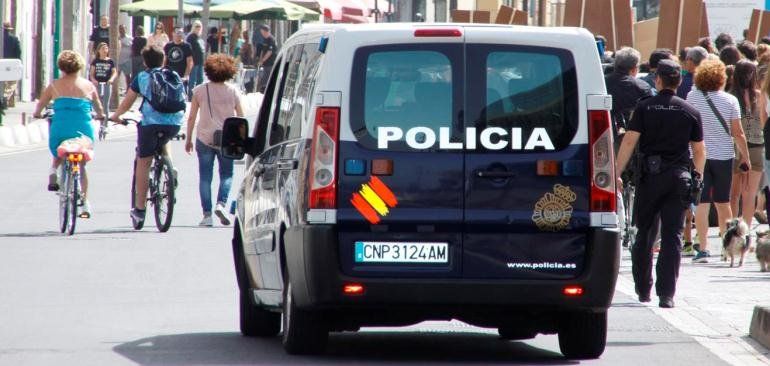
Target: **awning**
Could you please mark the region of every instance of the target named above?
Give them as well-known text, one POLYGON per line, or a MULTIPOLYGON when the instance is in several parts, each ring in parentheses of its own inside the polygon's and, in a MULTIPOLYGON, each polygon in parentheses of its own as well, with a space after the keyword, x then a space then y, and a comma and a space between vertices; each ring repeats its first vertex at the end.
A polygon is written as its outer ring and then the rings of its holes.
MULTIPOLYGON (((146 0, 133 3, 124 4, 119 6, 120 12, 126 12, 131 16, 176 16, 178 9, 178 0, 146 0)), ((198 13, 203 9, 199 6, 185 3, 183 5, 183 11, 185 15, 190 15, 198 13)))
POLYGON ((370 21, 367 18, 370 12, 367 7, 366 3, 362 0, 292 0, 293 3, 320 11, 327 20, 339 22, 356 23, 367 23, 370 21))

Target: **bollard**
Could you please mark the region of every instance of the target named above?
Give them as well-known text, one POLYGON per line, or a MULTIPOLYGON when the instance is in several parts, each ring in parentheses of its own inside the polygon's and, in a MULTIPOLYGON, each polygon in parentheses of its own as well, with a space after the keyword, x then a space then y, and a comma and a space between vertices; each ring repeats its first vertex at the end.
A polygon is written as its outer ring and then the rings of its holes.
POLYGON ((22 125, 26 126, 28 124, 27 121, 27 117, 26 112, 22 112, 21 119, 22 117, 22 125))

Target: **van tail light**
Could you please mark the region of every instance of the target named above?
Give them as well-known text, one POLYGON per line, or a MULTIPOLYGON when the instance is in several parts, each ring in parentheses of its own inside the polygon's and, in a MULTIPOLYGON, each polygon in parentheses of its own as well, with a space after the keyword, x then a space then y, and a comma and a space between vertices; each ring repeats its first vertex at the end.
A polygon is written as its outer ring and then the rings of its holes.
POLYGON ((311 154, 308 209, 336 209, 337 163, 337 158, 339 150, 339 137, 340 109, 336 107, 317 107, 311 146, 311 154))
POLYGON ((616 184, 614 154, 614 148, 610 116, 609 111, 603 110, 594 110, 589 112, 588 118, 589 122, 589 126, 591 157, 591 177, 590 212, 616 212, 616 184))

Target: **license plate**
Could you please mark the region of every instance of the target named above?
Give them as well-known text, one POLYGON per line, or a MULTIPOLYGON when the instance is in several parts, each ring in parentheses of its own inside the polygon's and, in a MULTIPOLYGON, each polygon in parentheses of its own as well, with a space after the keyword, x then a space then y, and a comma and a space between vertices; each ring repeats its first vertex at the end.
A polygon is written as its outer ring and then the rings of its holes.
POLYGON ((448 263, 448 243, 418 243, 396 242, 360 242, 355 242, 354 259, 356 263, 448 263))

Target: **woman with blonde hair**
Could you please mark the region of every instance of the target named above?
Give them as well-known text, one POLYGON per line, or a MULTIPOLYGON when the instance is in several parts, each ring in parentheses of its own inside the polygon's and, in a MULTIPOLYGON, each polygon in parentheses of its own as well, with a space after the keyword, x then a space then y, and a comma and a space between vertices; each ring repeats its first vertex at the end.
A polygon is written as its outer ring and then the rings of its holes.
POLYGON ((195 149, 199 162, 199 189, 203 218, 199 225, 208 227, 213 226, 211 188, 213 172, 214 160, 218 160, 219 168, 219 187, 215 212, 222 225, 230 225, 225 209, 231 187, 234 161, 223 156, 218 145, 222 141, 216 141, 217 130, 221 132, 225 119, 232 116, 243 116, 239 91, 234 87, 225 83, 233 78, 237 71, 234 58, 221 53, 208 56, 204 64, 204 71, 209 81, 194 88, 189 117, 187 123, 187 136, 186 151, 190 154, 195 149), (197 122, 197 135, 192 135, 197 122), (197 136, 193 147, 192 136, 197 136))
POLYGON ((720 61, 706 59, 695 70, 694 82, 695 88, 687 95, 687 101, 700 112, 703 128, 703 133, 707 151, 707 159, 703 176, 704 187, 700 205, 696 208, 696 226, 699 243, 693 263, 707 263, 710 256, 708 249, 708 217, 710 204, 714 203, 717 209, 720 233, 725 232, 725 222, 733 216, 730 205, 733 163, 736 156, 734 146, 738 146, 739 158, 738 166, 745 170, 751 170, 751 162, 745 134, 741 122, 741 105, 736 97, 723 91, 727 78, 725 64, 720 61))
POLYGON ((766 104, 757 85, 758 76, 756 64, 744 58, 736 63, 732 86, 729 92, 737 98, 741 109, 741 123, 746 136, 751 169, 747 170, 735 164, 733 172, 733 182, 731 196, 731 210, 735 216, 740 212, 744 220, 750 227, 756 207, 755 199, 764 170, 764 140, 763 131, 766 119, 761 112, 766 109, 766 104))
POLYGON ((170 40, 164 29, 164 24, 161 22, 157 22, 155 26, 155 30, 148 38, 148 46, 153 45, 157 46, 162 50, 170 40))
MULTIPOLYGON (((42 93, 34 111, 34 116, 40 119, 42 110, 52 101, 54 114, 51 119, 51 123, 49 131, 49 149, 53 157, 49 174, 48 191, 59 191, 57 169, 61 163, 56 150, 62 142, 69 139, 85 137, 89 143, 93 142, 94 136, 91 113, 95 108, 98 120, 104 117, 103 109, 95 86, 88 80, 79 76, 81 72, 85 67, 85 59, 75 51, 67 50, 61 52, 57 60, 57 64, 63 75, 58 79, 53 81, 42 93)), ((90 217, 90 206, 87 199, 88 187, 88 178, 84 164, 82 172, 82 195, 84 203, 80 213, 81 217, 86 218, 90 217)))

